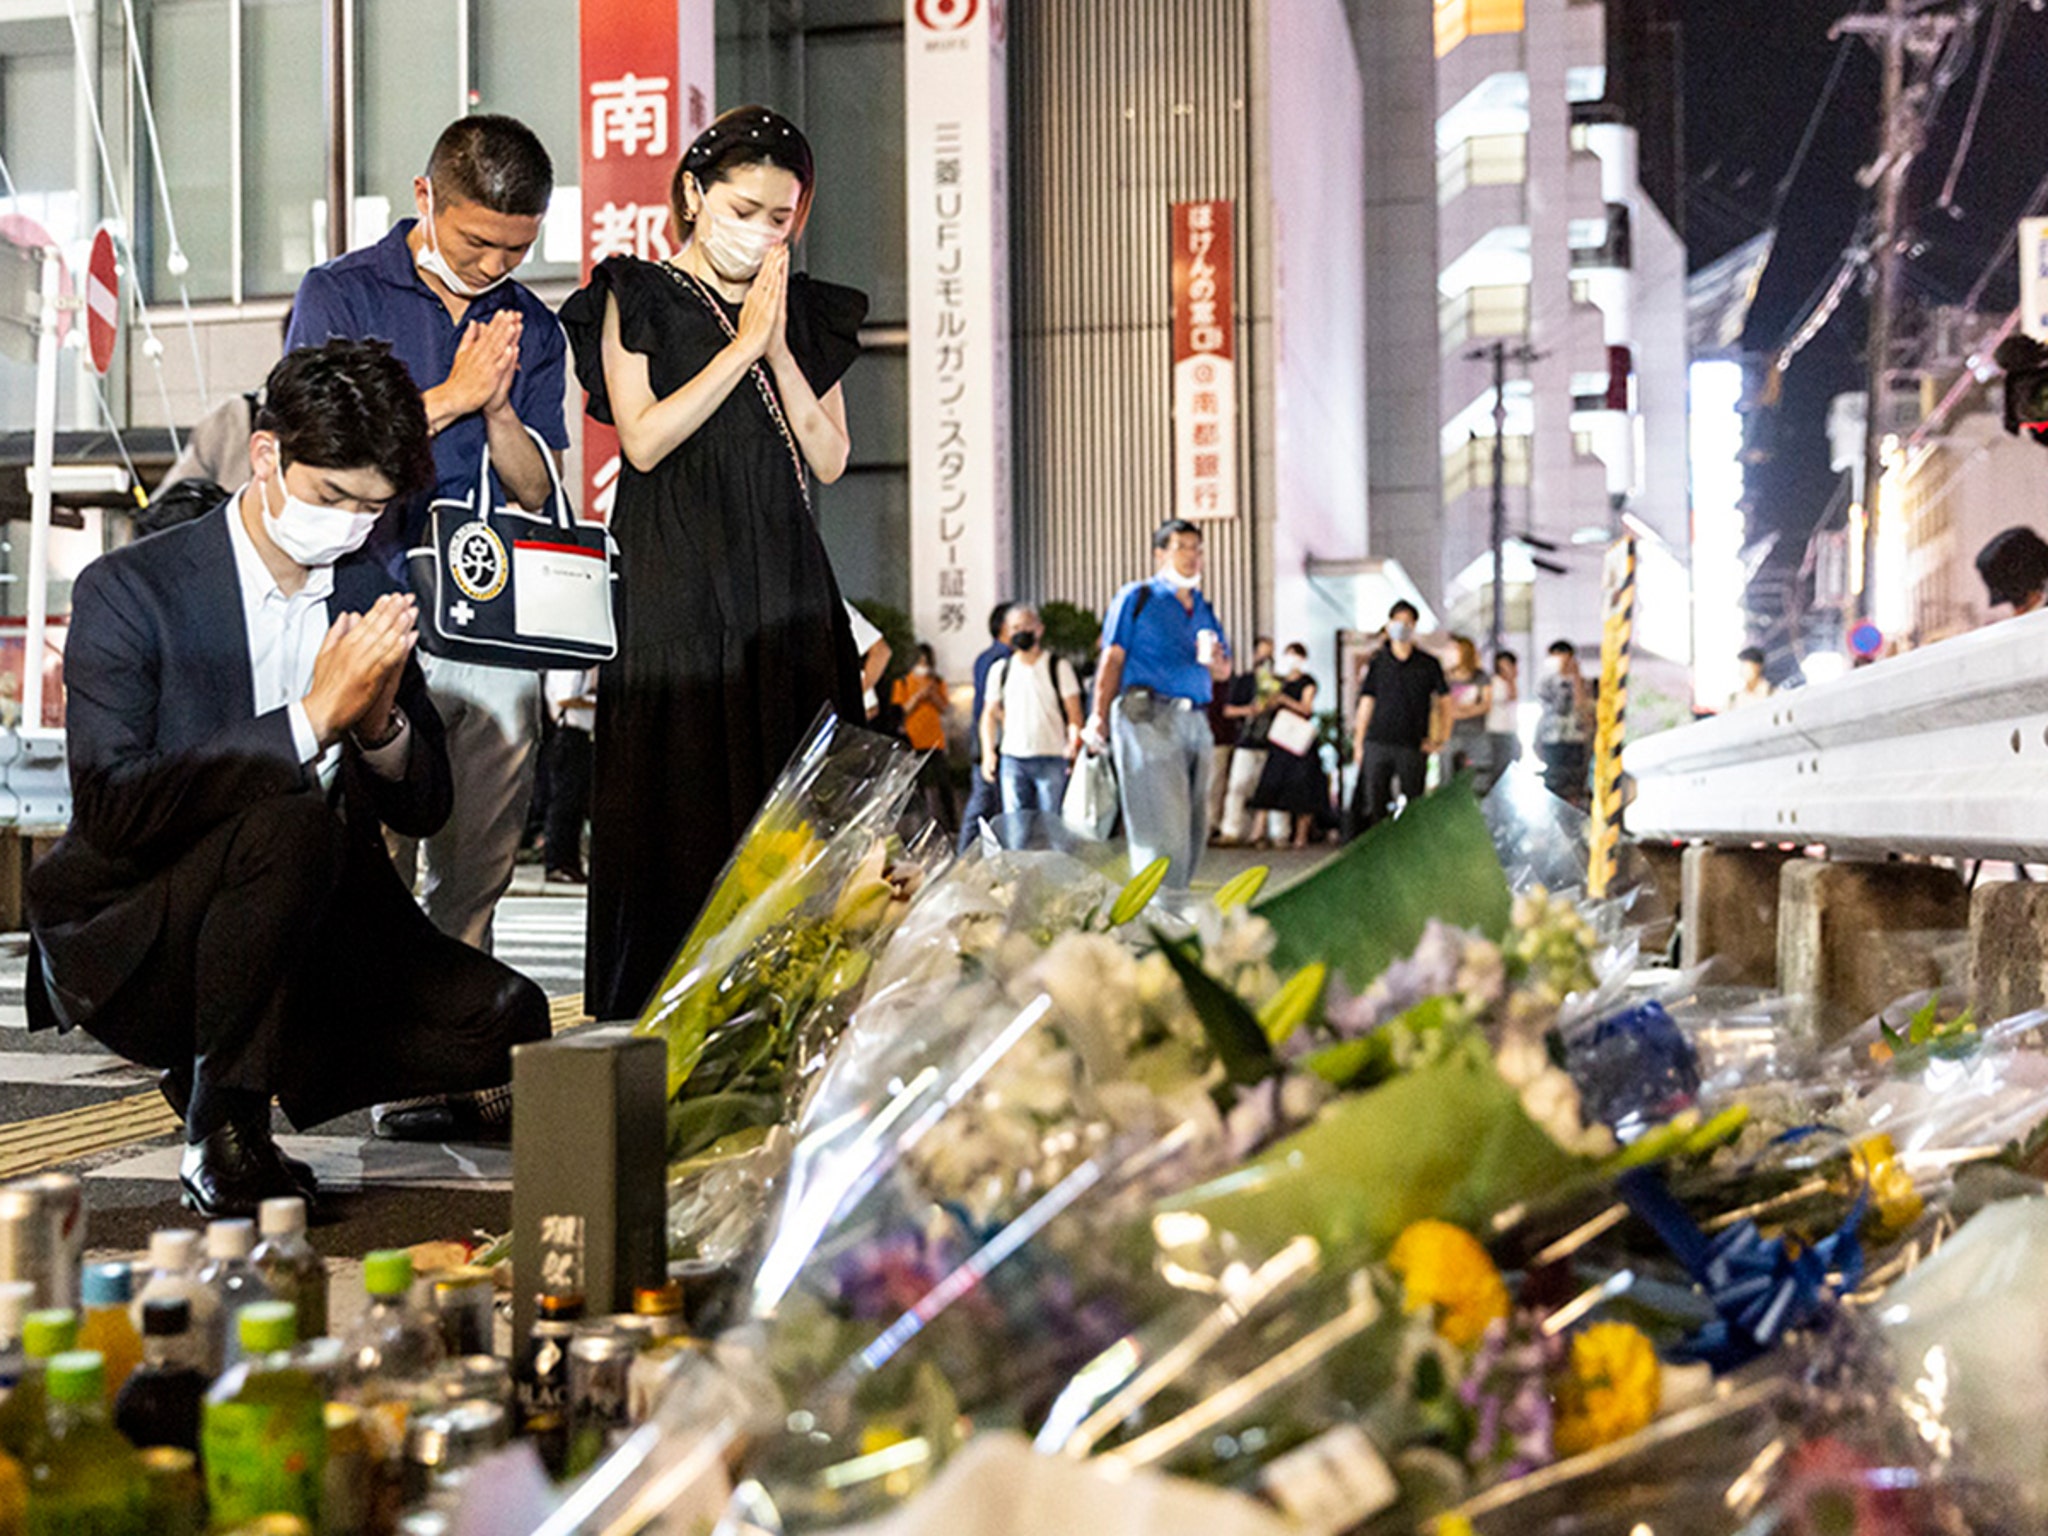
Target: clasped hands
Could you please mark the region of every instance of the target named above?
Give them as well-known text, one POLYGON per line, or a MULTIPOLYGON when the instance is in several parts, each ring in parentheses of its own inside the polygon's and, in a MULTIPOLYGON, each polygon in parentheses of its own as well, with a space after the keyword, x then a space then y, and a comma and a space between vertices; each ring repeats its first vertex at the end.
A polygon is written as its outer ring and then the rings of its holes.
POLYGON ((389 737, 404 667, 418 640, 417 606, 412 594, 392 593, 381 597, 364 613, 343 613, 328 629, 315 660, 311 684, 301 704, 322 748, 333 745, 348 730, 375 743, 389 737))

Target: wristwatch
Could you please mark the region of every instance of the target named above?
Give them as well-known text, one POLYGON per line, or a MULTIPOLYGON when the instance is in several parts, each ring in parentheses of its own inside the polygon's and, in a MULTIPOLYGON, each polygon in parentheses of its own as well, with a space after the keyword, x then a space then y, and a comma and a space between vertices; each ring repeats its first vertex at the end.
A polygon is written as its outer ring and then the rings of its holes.
POLYGON ((390 745, 403 733, 408 722, 403 710, 394 704, 387 719, 387 729, 380 738, 372 740, 359 730, 352 732, 359 748, 365 751, 375 751, 390 745))

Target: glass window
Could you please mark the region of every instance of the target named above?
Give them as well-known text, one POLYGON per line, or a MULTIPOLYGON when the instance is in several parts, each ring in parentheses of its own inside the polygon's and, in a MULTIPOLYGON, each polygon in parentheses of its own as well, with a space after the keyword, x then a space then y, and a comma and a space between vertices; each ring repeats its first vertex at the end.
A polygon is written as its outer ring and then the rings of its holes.
MULTIPOLYGON (((1490 435, 1473 437, 1444 456, 1442 500, 1447 504, 1475 489, 1491 488, 1493 441, 1490 435)), ((1529 484, 1531 454, 1529 436, 1509 432, 1502 437, 1503 459, 1502 485, 1507 486, 1525 486, 1529 484)))
MULTIPOLYGON (((94 210, 79 199, 75 101, 76 74, 69 32, 59 23, 0 25, 0 142, 19 196, 11 201, 0 194, 0 211, 20 214, 42 225, 61 246, 74 271, 83 260, 94 210)), ((0 360, 0 430, 30 431, 34 426, 36 382, 35 369, 11 358, 0 360)), ((80 370, 69 361, 78 354, 60 355, 58 413, 59 427, 82 425, 80 416, 96 424, 96 408, 80 385, 80 370)), ((40 283, 40 270, 30 267, 30 282, 40 283)), ((32 347, 34 341, 17 331, 13 337, 32 347)), ((26 550, 25 528, 19 545, 26 550)))
POLYGON ((157 187, 154 161, 138 141, 136 210, 137 240, 148 260, 151 298, 158 302, 178 294, 177 275, 170 271, 172 247, 162 208, 166 190, 188 270, 183 274, 186 290, 195 300, 222 300, 233 296, 232 93, 224 88, 222 61, 232 58, 231 0, 155 0, 140 22, 167 186, 157 187))
POLYGON ((248 297, 283 297, 292 294, 305 270, 324 255, 324 208, 316 219, 316 206, 324 202, 325 127, 319 87, 322 40, 322 0, 242 0, 244 291, 248 297))
MULTIPOLYGON (((356 141, 355 167, 357 204, 349 244, 357 247, 376 242, 396 220, 415 215, 412 179, 421 172, 438 133, 463 109, 460 58, 460 0, 357 0, 355 23, 356 141)), ((532 49, 535 57, 554 50, 532 49)))
POLYGON ((1469 37, 1488 34, 1519 33, 1524 29, 1524 0, 1435 0, 1434 11, 1435 54, 1441 59, 1469 37))
MULTIPOLYGON (((553 161, 556 189, 549 230, 519 270, 518 277, 527 283, 579 275, 581 247, 580 200, 576 190, 580 174, 578 12, 577 0, 474 0, 473 70, 470 93, 472 110, 506 114, 521 120, 537 134, 553 161), (558 236, 556 222, 564 216, 572 222, 571 240, 558 236)), ((431 134, 417 152, 422 163, 431 144, 431 134)), ((431 132, 437 133, 448 119, 443 116, 431 132)))

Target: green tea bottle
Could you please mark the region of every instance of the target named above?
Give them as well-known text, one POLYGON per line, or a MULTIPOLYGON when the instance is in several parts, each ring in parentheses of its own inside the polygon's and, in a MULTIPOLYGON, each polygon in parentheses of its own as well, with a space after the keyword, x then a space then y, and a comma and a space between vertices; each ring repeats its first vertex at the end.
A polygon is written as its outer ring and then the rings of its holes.
POLYGON ((262 1301, 243 1306, 236 1317, 243 1360, 220 1378, 206 1395, 201 1427, 201 1455, 214 1530, 229 1531, 267 1515, 292 1515, 318 1530, 327 1450, 323 1394, 315 1376, 292 1361, 297 1332, 295 1308, 287 1302, 262 1301))
POLYGON ((22 1345, 24 1360, 20 1377, 4 1401, 0 1401, 0 1449, 26 1466, 30 1453, 44 1433, 46 1407, 45 1380, 48 1361, 76 1346, 79 1319, 71 1309, 44 1309, 28 1313, 23 1322, 22 1345))
POLYGON ((48 1364, 43 1383, 48 1402, 45 1432, 29 1462, 28 1536, 146 1536, 143 1519, 146 1484, 140 1457, 112 1425, 106 1405, 105 1365, 97 1351, 70 1351, 56 1355, 48 1364))

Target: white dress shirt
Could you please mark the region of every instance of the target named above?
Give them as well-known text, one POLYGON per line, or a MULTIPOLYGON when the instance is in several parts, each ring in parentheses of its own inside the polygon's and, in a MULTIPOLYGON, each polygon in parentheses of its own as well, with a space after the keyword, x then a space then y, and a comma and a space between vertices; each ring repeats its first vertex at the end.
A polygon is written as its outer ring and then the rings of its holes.
MULTIPOLYGON (((323 784, 330 782, 340 759, 340 744, 322 750, 303 701, 311 683, 316 658, 330 623, 326 606, 335 586, 332 566, 310 568, 298 593, 286 595, 264 563, 243 521, 243 493, 238 492, 229 504, 227 520, 237 568, 248 641, 254 712, 257 716, 285 706, 300 762, 313 766, 323 784)), ((410 721, 405 721, 393 741, 363 753, 365 764, 384 778, 402 778, 410 748, 410 721)))

